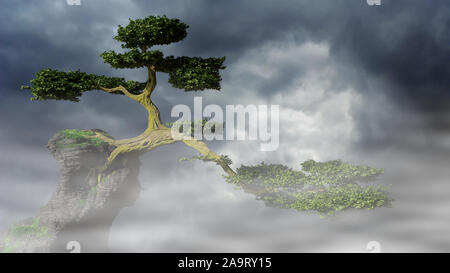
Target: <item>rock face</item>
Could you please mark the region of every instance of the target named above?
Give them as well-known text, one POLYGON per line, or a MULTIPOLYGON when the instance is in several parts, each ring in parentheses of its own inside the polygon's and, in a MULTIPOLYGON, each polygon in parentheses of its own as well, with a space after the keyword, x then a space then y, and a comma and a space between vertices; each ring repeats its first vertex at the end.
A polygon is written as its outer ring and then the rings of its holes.
POLYGON ((87 131, 65 130, 52 137, 49 141, 47 147, 58 162, 60 167, 60 181, 49 202, 42 208, 37 216, 12 226, 8 232, 3 244, 3 252, 71 252, 67 248, 67 244, 72 241, 79 243, 82 252, 107 252, 110 227, 121 209, 128 206, 132 206, 139 196, 141 188, 138 179, 140 163, 137 155, 127 155, 115 159, 114 163, 107 171, 102 174, 100 184, 98 182, 99 169, 103 166, 109 154, 115 148, 104 142, 85 138, 86 134, 92 133, 93 130, 87 131))

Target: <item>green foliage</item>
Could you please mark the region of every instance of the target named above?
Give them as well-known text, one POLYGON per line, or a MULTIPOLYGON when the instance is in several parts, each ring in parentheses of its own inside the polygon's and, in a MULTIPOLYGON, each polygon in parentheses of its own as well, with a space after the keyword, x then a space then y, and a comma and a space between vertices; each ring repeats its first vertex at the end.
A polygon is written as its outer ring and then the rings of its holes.
POLYGON ((169 82, 173 87, 190 91, 200 91, 206 89, 211 89, 220 90, 220 84, 221 78, 219 70, 224 69, 223 63, 226 57, 218 58, 184 57, 176 57, 171 56, 164 58, 162 52, 158 50, 141 52, 137 49, 132 49, 125 53, 117 53, 113 51, 107 51, 101 54, 102 59, 114 68, 137 68, 147 66, 154 66, 157 72, 169 73, 169 82))
POLYGON ((103 58, 104 62, 110 64, 114 68, 136 68, 153 65, 160 63, 163 58, 163 53, 158 50, 144 52, 140 52, 138 49, 132 49, 125 53, 117 53, 111 50, 105 52, 100 55, 103 58))
POLYGON ((180 57, 168 62, 173 62, 168 66, 173 67, 169 73, 169 82, 173 87, 183 89, 186 91, 201 91, 207 89, 211 89, 220 90, 221 88, 220 84, 221 78, 219 71, 221 69, 225 69, 223 62, 225 61, 225 57, 219 58, 209 58, 205 59, 198 57, 188 58, 190 57, 180 57))
POLYGON ((22 224, 14 224, 10 229, 7 237, 4 242, 4 246, 1 253, 11 253, 15 251, 20 245, 24 244, 28 240, 38 239, 49 235, 49 231, 47 227, 40 225, 40 218, 36 217, 30 225, 22 224))
POLYGON ((84 139, 90 136, 94 136, 95 134, 95 133, 91 131, 72 129, 67 129, 60 131, 60 133, 64 138, 67 138, 75 140, 84 139))
MULTIPOLYGON (((144 89, 146 83, 140 83, 132 81, 126 82, 123 78, 100 76, 77 71, 71 71, 65 72, 49 69, 45 69, 35 74, 35 78, 30 81, 31 86, 22 86, 22 89, 27 89, 31 90, 32 97, 31 100, 47 100, 51 99, 56 100, 67 100, 77 102, 84 91, 100 89, 100 87, 111 88, 121 85, 128 89, 129 91, 137 94, 139 90, 144 89)), ((120 92, 115 94, 121 94, 120 92)))
POLYGON ((230 156, 224 155, 220 155, 220 161, 226 164, 226 165, 230 165, 232 164, 232 160, 228 157, 230 156))
POLYGON ((61 131, 60 132, 60 136, 62 137, 57 143, 58 148, 70 148, 88 145, 96 146, 100 146, 106 143, 102 140, 98 138, 93 138, 89 136, 95 136, 95 133, 91 131, 80 130, 72 129, 66 129, 61 131), (65 144, 63 142, 64 139, 69 139, 77 141, 75 142, 77 143, 65 144))
POLYGON ((11 253, 15 252, 15 251, 20 244, 16 242, 13 242, 13 241, 10 235, 4 240, 3 244, 3 248, 1 249, 1 253, 11 253))
POLYGON ((232 164, 232 160, 226 155, 220 155, 220 159, 218 161, 207 156, 203 155, 199 155, 188 158, 183 157, 179 159, 180 162, 187 161, 200 160, 206 162, 216 162, 216 164, 223 163, 227 164, 225 165, 230 165, 232 164))
POLYGON ((16 249, 14 245, 7 244, 2 250, 2 253, 13 253, 15 249, 16 249))
POLYGON ((145 49, 157 45, 165 45, 183 40, 187 34, 187 29, 189 26, 183 23, 178 19, 170 19, 165 16, 150 16, 143 19, 137 19, 135 20, 129 19, 129 23, 127 26, 123 27, 119 25, 117 35, 113 38, 118 41, 123 42, 122 47, 125 48, 138 48, 145 49))
POLYGON ((33 220, 33 223, 30 225, 13 225, 9 232, 9 236, 15 238, 27 236, 27 237, 40 238, 48 235, 48 228, 40 225, 40 218, 38 217, 33 220))
MULTIPOLYGON (((223 63, 226 58, 177 57, 171 56, 165 57, 161 51, 157 50, 148 51, 146 50, 155 45, 164 45, 183 40, 187 34, 186 29, 189 27, 178 19, 170 19, 165 16, 150 16, 143 19, 129 20, 129 24, 125 27, 119 26, 117 35, 113 38, 123 43, 122 47, 130 50, 124 53, 117 53, 113 51, 106 51, 101 54, 102 59, 114 68, 127 68, 154 67, 158 72, 169 73, 169 82, 173 87, 183 89, 187 91, 199 91, 207 89, 221 90, 220 84, 221 78, 219 70, 224 69, 223 63)), ((65 72, 49 69, 43 69, 35 75, 35 78, 30 81, 30 85, 25 85, 21 88, 31 90, 32 100, 66 100, 78 102, 80 97, 84 92, 104 88, 114 88, 121 85, 134 94, 138 94, 144 89, 146 84, 132 81, 126 81, 122 78, 101 76, 85 73, 78 70, 65 72)), ((114 94, 122 94, 120 91, 114 94)))
POLYGON ((205 119, 193 121, 189 120, 182 121, 170 122, 165 123, 167 127, 171 127, 175 126, 179 128, 179 133, 183 133, 183 124, 186 128, 187 126, 187 131, 185 133, 193 137, 194 135, 195 129, 200 127, 202 132, 206 129, 210 130, 212 134, 216 132, 216 128, 220 127, 224 128, 225 124, 226 123, 213 122, 209 122, 211 121, 207 118, 203 118, 205 119))
POLYGON ((241 167, 237 169, 237 176, 230 176, 226 177, 227 182, 235 184, 248 184, 261 185, 272 190, 273 188, 282 187, 286 188, 297 187, 303 186, 305 182, 305 174, 300 171, 293 170, 286 166, 279 164, 265 164, 263 161, 261 164, 254 166, 246 166, 242 165, 241 167))
POLYGON ((361 183, 375 180, 384 170, 365 166, 356 166, 338 161, 316 162, 311 159, 302 163, 302 171, 294 170, 286 166, 278 164, 268 164, 262 163, 255 166, 242 166, 238 168, 236 176, 225 176, 226 181, 240 187, 249 193, 256 195, 257 199, 264 200, 268 205, 304 211, 314 211, 324 214, 351 208, 361 209, 363 208, 372 209, 376 207, 389 206, 391 202, 386 186, 368 186, 361 183))
POLYGON ((335 185, 351 183, 358 181, 373 181, 380 175, 384 173, 384 170, 362 165, 363 166, 356 166, 342 162, 338 160, 329 161, 322 163, 309 160, 302 163, 302 170, 310 174, 307 179, 309 184, 320 185, 335 184, 335 185))
POLYGON ((390 202, 386 188, 380 185, 363 187, 355 184, 348 184, 346 185, 330 187, 316 192, 310 191, 294 194, 296 200, 288 207, 302 211, 317 211, 321 213, 328 213, 336 211, 340 211, 349 208, 364 209, 362 208, 371 209, 387 205, 390 202))

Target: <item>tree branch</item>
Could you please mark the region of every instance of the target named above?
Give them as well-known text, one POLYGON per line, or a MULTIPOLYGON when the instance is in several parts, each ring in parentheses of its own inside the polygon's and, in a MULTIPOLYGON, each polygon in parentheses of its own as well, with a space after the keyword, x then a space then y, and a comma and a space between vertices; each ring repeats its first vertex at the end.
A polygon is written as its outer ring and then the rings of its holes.
POLYGON ((209 147, 203 142, 192 138, 190 139, 186 139, 182 140, 186 145, 198 151, 201 155, 206 157, 209 161, 213 161, 217 163, 229 176, 232 176, 236 174, 227 163, 223 161, 221 156, 218 155, 209 149, 209 147))
POLYGON ((119 91, 121 92, 128 97, 134 100, 137 100, 139 95, 135 95, 129 92, 126 88, 121 85, 120 86, 113 88, 108 88, 100 87, 100 89, 106 92, 111 93, 117 92, 119 91))

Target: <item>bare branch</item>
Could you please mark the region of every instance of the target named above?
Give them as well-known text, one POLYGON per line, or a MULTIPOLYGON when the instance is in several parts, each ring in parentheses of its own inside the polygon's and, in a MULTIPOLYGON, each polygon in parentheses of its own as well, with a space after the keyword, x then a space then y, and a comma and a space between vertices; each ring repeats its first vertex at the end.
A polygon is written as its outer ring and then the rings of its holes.
POLYGON ((182 140, 186 145, 196 150, 203 156, 207 158, 208 160, 216 162, 229 176, 232 176, 236 174, 227 163, 222 160, 222 157, 216 154, 212 151, 209 148, 204 142, 190 138, 192 139, 188 139, 182 140))
POLYGON ((129 92, 126 88, 121 85, 120 86, 113 88, 108 88, 100 87, 100 89, 106 92, 111 93, 117 92, 119 91, 121 92, 128 97, 134 99, 132 100, 137 100, 139 95, 135 95, 129 92))

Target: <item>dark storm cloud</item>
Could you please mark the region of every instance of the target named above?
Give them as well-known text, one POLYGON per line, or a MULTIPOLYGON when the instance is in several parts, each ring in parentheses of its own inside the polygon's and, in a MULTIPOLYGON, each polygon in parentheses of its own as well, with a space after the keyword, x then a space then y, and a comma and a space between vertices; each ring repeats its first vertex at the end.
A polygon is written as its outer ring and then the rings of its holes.
POLYGON ((383 7, 371 13, 363 12, 347 18, 332 43, 331 51, 339 61, 345 61, 366 71, 369 77, 380 77, 393 84, 392 90, 383 90, 393 96, 400 103, 411 103, 420 110, 443 109, 448 106, 450 95, 448 88, 450 81, 450 68, 449 64, 450 56, 450 5, 448 1, 383 1, 383 7))
MULTIPOLYGON (((153 14, 163 14, 180 18, 191 26, 187 40, 170 47, 166 52, 177 55, 203 55, 228 56, 227 64, 231 64, 250 48, 255 48, 269 41, 283 40, 288 35, 293 36, 298 43, 306 41, 327 42, 331 49, 330 54, 337 62, 356 67, 369 77, 378 77, 393 84, 392 90, 384 90, 400 102, 435 110, 445 108, 448 103, 450 44, 450 15, 448 1, 400 1, 384 0, 381 7, 370 7, 363 0, 277 1, 227 1, 136 1, 131 1, 140 9, 132 14, 123 14, 114 9, 114 4, 98 1, 86 2, 80 7, 63 6, 56 9, 43 9, 49 2, 31 4, 26 1, 16 1, 14 5, 9 4, 3 9, 2 24, 9 26, 0 32, 0 40, 3 41, 0 56, 3 65, 0 71, 5 77, 2 87, 15 87, 16 83, 30 77, 31 73, 45 66, 86 70, 99 73, 111 73, 98 56, 103 46, 112 45, 109 49, 118 47, 111 37, 117 24, 126 24, 126 17, 141 17, 153 14), (24 20, 27 10, 39 12, 38 19, 24 20), (102 13, 94 11, 97 7, 102 7, 102 13)), ((280 76, 260 85, 267 86, 266 93, 263 87, 260 95, 270 95, 270 90, 290 83, 296 67, 287 67, 280 76)))
MULTIPOLYGON (((387 148, 393 145, 418 145, 405 140, 405 135, 412 136, 423 130, 440 131, 448 131, 450 127, 449 117, 450 95, 449 89, 450 79, 450 3, 444 0, 432 1, 384 0, 381 7, 368 6, 364 0, 280 1, 263 1, 256 3, 252 1, 204 1, 172 2, 173 14, 182 18, 191 25, 190 34, 180 47, 179 53, 226 55, 228 65, 238 60, 250 49, 259 47, 270 41, 282 41, 288 36, 298 43, 307 41, 327 43, 330 47, 330 56, 339 72, 339 79, 334 80, 332 90, 343 90, 347 86, 351 86, 369 100, 369 105, 354 110, 354 117, 360 137, 358 142, 360 148, 374 149, 387 148)), ((259 78, 252 81, 259 96, 268 98, 293 84, 293 80, 302 75, 309 67, 295 61, 291 67, 287 62, 274 67, 278 74, 267 79, 259 78)), ((151 10, 151 5, 148 1, 134 1, 145 10, 151 10)), ((231 81, 239 80, 238 76, 230 79, 225 71, 225 79, 231 81)))
MULTIPOLYGON (((381 7, 370 7, 364 0, 278 1, 244 1, 170 1, 169 14, 181 17, 191 25, 190 35, 184 42, 180 51, 195 54, 205 54, 228 55, 231 62, 240 57, 247 49, 259 46, 268 41, 281 40, 287 35, 293 35, 298 43, 306 40, 328 42, 331 48, 330 52, 337 62, 354 67, 362 73, 358 76, 379 78, 393 85, 389 90, 367 90, 361 88, 360 92, 386 92, 399 103, 406 104, 420 111, 433 111, 443 110, 448 107, 450 96, 448 90, 450 79, 450 3, 444 0, 432 1, 412 0, 384 0, 381 7)), ((261 84, 271 90, 276 86, 288 84, 292 78, 292 69, 287 68, 287 71, 277 78, 261 84)), ((162 1, 146 1, 134 0, 144 10, 151 10, 154 5, 162 4, 162 1)), ((364 87, 362 78, 352 84, 364 87)), ((271 94, 262 89, 262 94, 271 94)))
MULTIPOLYGON (((90 8, 73 7, 69 6, 63 1, 43 1, 39 2, 21 1, 9 2, 0 4, 0 20, 2 27, 0 31, 0 91, 1 98, 0 105, 2 131, 2 135, 5 140, 16 141, 26 145, 45 144, 50 136, 59 130, 72 126, 86 129, 101 127, 97 120, 102 117, 106 120, 118 109, 125 109, 122 114, 122 126, 126 126, 132 135, 144 123, 134 119, 135 123, 127 122, 133 115, 137 116, 142 115, 137 106, 116 96, 106 98, 98 94, 87 94, 82 98, 86 105, 60 101, 34 102, 29 101, 29 91, 19 89, 22 84, 28 84, 34 73, 44 68, 50 68, 64 70, 73 70, 80 69, 85 72, 116 76, 128 75, 130 71, 117 71, 104 64, 99 56, 102 51, 117 48, 119 43, 112 43, 117 19, 114 15, 114 8, 99 1, 84 4, 90 8), (17 134, 25 128, 29 133, 17 134), (94 122, 90 122, 93 116, 97 117, 94 122), (103 12, 99 13, 100 8, 103 12)), ((139 72, 128 79, 140 80, 139 72)), ((115 127, 105 121, 108 128, 115 127)))

